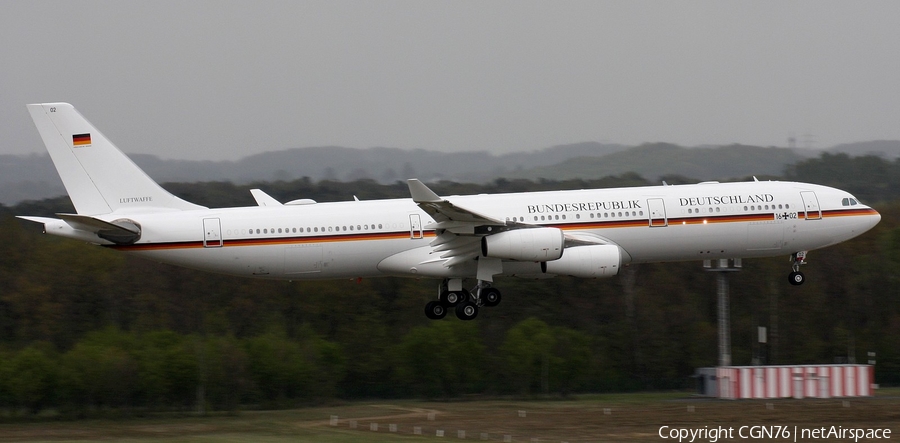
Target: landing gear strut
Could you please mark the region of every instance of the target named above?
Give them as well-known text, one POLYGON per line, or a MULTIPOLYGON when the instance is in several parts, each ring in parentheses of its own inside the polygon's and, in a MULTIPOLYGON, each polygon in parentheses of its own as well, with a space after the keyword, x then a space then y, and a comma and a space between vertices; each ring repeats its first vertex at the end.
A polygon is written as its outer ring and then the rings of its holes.
POLYGON ((792 266, 792 271, 789 275, 788 279, 791 284, 797 286, 801 285, 806 281, 804 274, 799 270, 801 265, 807 264, 806 263, 805 259, 808 251, 800 251, 791 255, 791 259, 793 263, 792 266))
POLYGON ((476 318, 480 307, 494 307, 501 301, 501 294, 499 290, 490 286, 489 282, 479 280, 477 285, 470 291, 462 288, 462 279, 444 279, 439 286, 438 300, 429 302, 425 308, 425 314, 430 319, 436 320, 445 317, 449 308, 454 308, 456 314, 459 319, 467 321, 476 318))

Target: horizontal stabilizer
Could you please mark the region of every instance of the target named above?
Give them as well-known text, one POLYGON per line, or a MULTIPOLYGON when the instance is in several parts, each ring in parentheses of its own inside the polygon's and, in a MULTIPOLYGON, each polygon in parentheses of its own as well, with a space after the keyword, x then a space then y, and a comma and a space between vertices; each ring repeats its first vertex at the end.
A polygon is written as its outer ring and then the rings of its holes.
POLYGON ((126 219, 121 219, 109 222, 92 217, 74 214, 56 214, 63 220, 73 228, 77 230, 92 232, 99 237, 117 244, 132 244, 141 238, 141 229, 139 225, 133 221, 126 219))

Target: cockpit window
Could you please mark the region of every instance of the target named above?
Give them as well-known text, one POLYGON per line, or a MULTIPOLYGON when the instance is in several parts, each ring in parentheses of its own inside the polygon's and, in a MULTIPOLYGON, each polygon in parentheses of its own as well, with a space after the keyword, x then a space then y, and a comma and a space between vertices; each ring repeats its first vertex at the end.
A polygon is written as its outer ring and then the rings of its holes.
POLYGON ((854 206, 860 204, 855 198, 843 198, 842 201, 842 206, 854 206))

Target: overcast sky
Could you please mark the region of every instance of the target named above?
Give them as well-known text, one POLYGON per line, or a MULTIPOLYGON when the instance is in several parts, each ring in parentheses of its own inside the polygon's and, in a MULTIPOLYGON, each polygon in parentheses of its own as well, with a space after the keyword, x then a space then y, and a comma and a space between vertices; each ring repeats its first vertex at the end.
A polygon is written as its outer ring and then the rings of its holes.
POLYGON ((333 145, 361 148, 380 146, 447 151, 486 150, 497 153, 531 150, 572 142, 597 141, 630 144, 664 141, 685 145, 738 143, 785 147, 788 136, 814 135, 815 146, 900 137, 900 2, 892 1, 394 1, 36 1, 0 0, 0 154, 44 152, 24 104, 38 102, 69 101, 126 152, 189 159, 235 159, 259 152, 297 147, 333 145))

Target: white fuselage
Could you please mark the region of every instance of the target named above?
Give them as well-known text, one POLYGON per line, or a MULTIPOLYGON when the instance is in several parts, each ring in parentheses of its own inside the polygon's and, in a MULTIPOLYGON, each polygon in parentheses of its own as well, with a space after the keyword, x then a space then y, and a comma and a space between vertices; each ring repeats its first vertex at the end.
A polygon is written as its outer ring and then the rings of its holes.
MULTIPOLYGON (((459 196, 445 197, 460 207, 501 220, 523 224, 558 228, 569 234, 590 236, 621 247, 623 264, 632 263, 775 256, 825 247, 858 236, 878 223, 881 215, 840 190, 823 186, 790 182, 748 182, 459 196)), ((292 280, 365 277, 391 275, 430 277, 473 277, 475 266, 418 266, 435 255, 429 243, 434 239, 433 219, 411 199, 381 200, 177 211, 147 214, 122 212, 97 217, 110 221, 127 218, 141 225, 141 239, 133 245, 107 245, 158 261, 227 274, 292 280)), ((505 262, 503 275, 525 275, 538 273, 538 264, 505 262)))

